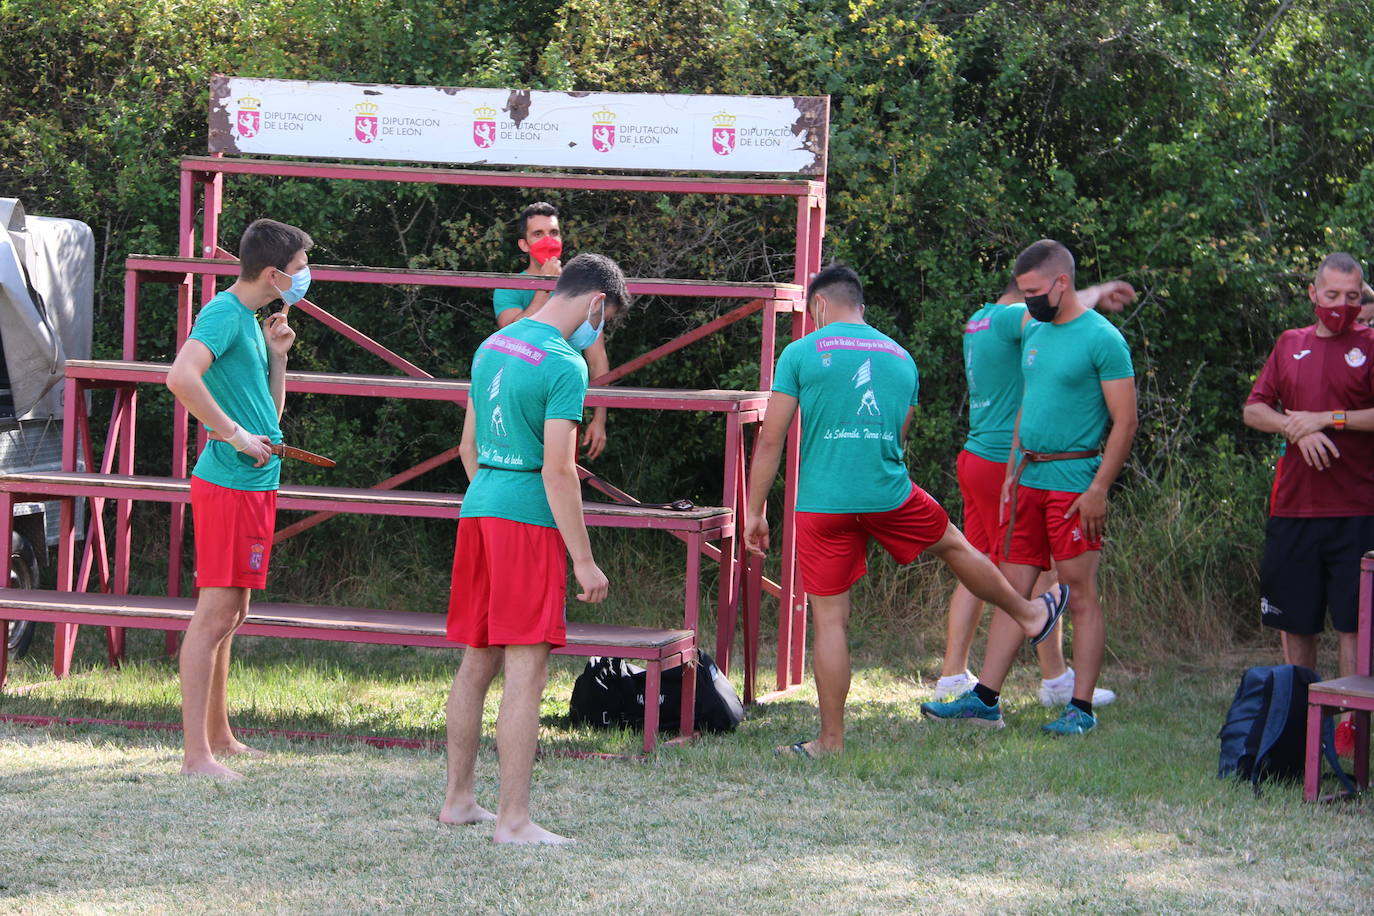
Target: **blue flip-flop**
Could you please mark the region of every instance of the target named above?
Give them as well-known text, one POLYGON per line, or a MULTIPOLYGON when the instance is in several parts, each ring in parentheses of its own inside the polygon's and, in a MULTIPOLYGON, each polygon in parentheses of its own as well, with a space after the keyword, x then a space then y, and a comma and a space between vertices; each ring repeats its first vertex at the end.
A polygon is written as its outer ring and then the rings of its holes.
POLYGON ((1069 586, 1060 583, 1060 593, 1057 602, 1048 591, 1039 596, 1046 606, 1048 613, 1048 620, 1044 627, 1039 634, 1030 640, 1030 645, 1035 646, 1042 642, 1051 634, 1066 610, 1068 605, 1070 590, 1069 586))

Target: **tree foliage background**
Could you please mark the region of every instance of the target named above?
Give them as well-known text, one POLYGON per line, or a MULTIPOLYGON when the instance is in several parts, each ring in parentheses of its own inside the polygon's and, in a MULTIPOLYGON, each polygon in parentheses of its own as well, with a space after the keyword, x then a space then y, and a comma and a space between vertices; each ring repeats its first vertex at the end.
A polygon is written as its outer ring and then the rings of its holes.
MULTIPOLYGON (((1243 430, 1238 408, 1279 329, 1311 321, 1305 282, 1324 253, 1345 249, 1367 263, 1374 249, 1374 8, 1368 0, 1115 0, 1094 4, 1049 0, 671 0, 657 5, 615 0, 91 0, 87 3, 0 0, 0 28, 9 50, 0 60, 0 194, 20 197, 31 212, 82 218, 96 230, 100 261, 97 355, 115 354, 125 254, 175 252, 178 157, 204 152, 210 74, 534 89, 828 95, 832 101, 827 255, 855 264, 869 286, 870 319, 910 348, 923 372, 923 408, 908 451, 915 477, 948 502, 958 501, 951 471, 964 426, 959 332, 967 312, 996 295, 1019 248, 1042 235, 1064 240, 1078 255, 1080 284, 1125 278, 1143 295, 1118 321, 1136 358, 1143 423, 1121 502, 1155 521, 1176 512, 1181 541, 1160 546, 1165 554, 1197 549, 1195 575, 1221 575, 1235 601, 1248 603, 1273 442, 1243 430), (1185 536, 1192 527, 1236 553, 1232 563, 1185 536)), ((229 246, 249 220, 263 214, 304 225, 317 239, 316 262, 515 271, 514 215, 527 198, 505 191, 231 178, 222 232, 229 246)), ((790 279, 791 208, 770 202, 557 193, 571 249, 609 252, 634 276, 790 279)), ((366 486, 453 443, 460 418, 436 405, 339 401, 292 405, 287 435, 351 459, 332 481, 366 486)), ((465 375, 472 347, 492 329, 487 296, 397 288, 320 288, 320 302, 437 375, 465 375)), ((620 413, 612 415, 612 445, 597 469, 648 499, 718 498, 720 425, 703 417, 620 413)), ((757 324, 737 327, 631 377, 629 384, 750 388, 757 376, 757 324)), ((611 344, 613 363, 717 314, 729 303, 650 300, 611 344)), ((378 363, 303 330, 294 366, 380 372, 378 363)), ((171 297, 143 323, 142 358, 170 358, 171 297)), ((433 489, 464 486, 456 464, 421 481, 433 489)), ((165 451, 165 429, 145 423, 144 456, 165 451)))

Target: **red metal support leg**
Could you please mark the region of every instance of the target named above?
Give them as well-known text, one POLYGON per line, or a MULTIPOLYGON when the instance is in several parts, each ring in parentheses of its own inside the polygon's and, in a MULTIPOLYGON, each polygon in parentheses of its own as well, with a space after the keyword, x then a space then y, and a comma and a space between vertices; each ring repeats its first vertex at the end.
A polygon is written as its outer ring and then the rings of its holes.
POLYGON ((660 715, 659 710, 659 698, 661 694, 662 662, 656 659, 646 660, 646 686, 644 698, 645 717, 644 723, 643 749, 646 754, 652 753, 655 747, 660 715))
POLYGON ((1321 755, 1321 725, 1324 709, 1318 704, 1309 704, 1307 714, 1306 739, 1304 773, 1304 799, 1309 802, 1318 801, 1321 755))
POLYGON ((740 554, 743 550, 743 527, 746 508, 744 478, 743 422, 739 414, 728 415, 726 424, 724 482, 723 495, 725 502, 734 512, 734 534, 722 538, 720 545, 721 556, 717 608, 715 660, 722 673, 728 674, 739 604, 740 554))

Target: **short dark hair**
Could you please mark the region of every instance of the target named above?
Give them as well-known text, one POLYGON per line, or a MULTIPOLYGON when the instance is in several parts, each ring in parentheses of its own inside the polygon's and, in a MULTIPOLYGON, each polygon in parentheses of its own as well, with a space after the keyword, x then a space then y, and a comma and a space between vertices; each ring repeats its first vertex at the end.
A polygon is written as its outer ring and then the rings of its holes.
POLYGON ((1362 291, 1360 304, 1363 306, 1371 304, 1374 304, 1374 288, 1373 290, 1367 282, 1362 285, 1362 291))
POLYGON ((553 204, 546 201, 539 201, 528 205, 521 211, 518 221, 518 232, 521 239, 525 238, 528 220, 534 216, 558 217, 558 210, 553 204))
POLYGON ((1060 242, 1050 239, 1041 239, 1030 245, 1018 255, 1012 270, 1013 277, 1017 278, 1030 271, 1049 266, 1058 274, 1067 274, 1071 283, 1075 280, 1076 268, 1073 256, 1069 249, 1060 242))
POLYGON ((1010 295, 1015 295, 1020 296, 1024 295, 1015 279, 1012 279, 1007 282, 998 298, 1010 295))
POLYGON ((849 299, 852 305, 860 306, 864 304, 864 292, 862 282, 857 272, 845 264, 836 262, 825 268, 813 277, 807 291, 807 303, 811 301, 817 293, 835 291, 849 299))
POLYGON ((284 269, 299 251, 310 251, 314 242, 307 233, 297 227, 269 219, 263 218, 254 221, 246 228, 241 238, 239 252, 241 277, 249 281, 257 279, 266 268, 284 269))
POLYGON ((1353 256, 1343 252, 1337 252, 1327 255, 1320 264, 1314 276, 1314 283, 1319 282, 1324 271, 1331 270, 1344 274, 1357 274, 1363 283, 1364 275, 1362 266, 1353 256))
POLYGON ((563 266, 554 290, 555 295, 574 297, 588 293, 600 292, 606 295, 608 305, 624 309, 628 307, 631 300, 626 287, 624 273, 615 261, 603 255, 588 253, 580 253, 563 266))

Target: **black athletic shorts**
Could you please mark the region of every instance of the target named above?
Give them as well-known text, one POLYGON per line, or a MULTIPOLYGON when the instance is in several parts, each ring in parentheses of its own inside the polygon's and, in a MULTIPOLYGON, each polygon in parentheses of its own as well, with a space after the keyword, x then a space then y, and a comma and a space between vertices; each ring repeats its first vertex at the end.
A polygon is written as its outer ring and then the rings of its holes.
POLYGON ((1374 516, 1310 518, 1269 517, 1260 577, 1262 624, 1284 631, 1301 635, 1318 634, 1324 629, 1326 612, 1329 608, 1333 629, 1352 634, 1357 628, 1360 563, 1363 553, 1374 548, 1374 516))

